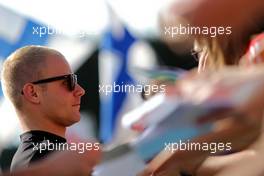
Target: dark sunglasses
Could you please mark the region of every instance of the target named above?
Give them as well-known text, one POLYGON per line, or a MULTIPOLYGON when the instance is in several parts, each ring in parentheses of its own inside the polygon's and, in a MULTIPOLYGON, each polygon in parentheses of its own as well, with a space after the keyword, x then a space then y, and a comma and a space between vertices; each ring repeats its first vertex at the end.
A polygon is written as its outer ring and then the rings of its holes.
MULTIPOLYGON (((73 74, 67 74, 69 75, 65 75, 54 77, 49 78, 36 81, 30 83, 35 84, 40 84, 47 83, 60 80, 67 80, 67 86, 69 90, 69 91, 73 91, 74 90, 77 83, 77 75, 73 74)), ((21 93, 23 94, 23 90, 21 93)))

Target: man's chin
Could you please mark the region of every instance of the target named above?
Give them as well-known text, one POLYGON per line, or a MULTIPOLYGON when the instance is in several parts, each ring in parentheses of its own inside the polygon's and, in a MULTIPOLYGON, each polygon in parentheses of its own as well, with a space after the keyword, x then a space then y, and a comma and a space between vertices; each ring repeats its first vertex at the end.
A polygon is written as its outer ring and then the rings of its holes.
POLYGON ((73 123, 75 123, 79 122, 81 117, 80 116, 79 114, 77 117, 76 115, 73 119, 73 123))
POLYGON ((70 119, 67 124, 67 126, 70 126, 80 121, 80 114, 79 116, 75 116, 70 119))

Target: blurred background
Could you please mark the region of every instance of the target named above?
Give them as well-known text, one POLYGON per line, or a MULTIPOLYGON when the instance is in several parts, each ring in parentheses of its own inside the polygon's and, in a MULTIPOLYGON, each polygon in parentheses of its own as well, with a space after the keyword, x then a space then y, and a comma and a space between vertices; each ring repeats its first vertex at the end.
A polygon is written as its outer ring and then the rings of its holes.
MULTIPOLYGON (((148 80, 138 80, 131 70, 136 67, 150 69, 161 66, 178 67, 187 70, 197 66, 197 61, 191 56, 192 42, 181 40, 174 40, 163 36, 164 26, 173 24, 173 13, 171 12, 172 0, 136 0, 132 1, 124 0, 94 1, 90 0, 84 1, 79 0, 71 1, 36 1, 31 0, 21 1, 15 0, 11 1, 5 0, 0 0, 0 69, 5 58, 18 48, 30 44, 48 46, 58 50, 65 56, 78 76, 78 82, 86 91, 81 107, 82 119, 78 124, 72 126, 68 131, 68 141, 79 139, 89 139, 94 138, 103 143, 117 143, 127 138, 127 134, 119 125, 120 119, 125 113, 140 105, 143 101, 141 93, 113 92, 108 95, 99 93, 99 85, 110 85, 114 82, 121 84, 146 84, 148 80)), ((21 132, 16 115, 10 103, 5 98, 0 90, 0 159, 1 169, 8 169, 13 155, 19 142, 19 136, 21 132)))

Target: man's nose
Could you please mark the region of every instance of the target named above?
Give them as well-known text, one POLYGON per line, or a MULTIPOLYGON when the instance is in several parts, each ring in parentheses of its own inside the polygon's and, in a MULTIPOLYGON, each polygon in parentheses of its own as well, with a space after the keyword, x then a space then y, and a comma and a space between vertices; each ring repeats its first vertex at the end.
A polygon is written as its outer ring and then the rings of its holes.
POLYGON ((76 84, 75 91, 75 95, 80 97, 84 95, 85 94, 85 90, 78 84, 76 84))

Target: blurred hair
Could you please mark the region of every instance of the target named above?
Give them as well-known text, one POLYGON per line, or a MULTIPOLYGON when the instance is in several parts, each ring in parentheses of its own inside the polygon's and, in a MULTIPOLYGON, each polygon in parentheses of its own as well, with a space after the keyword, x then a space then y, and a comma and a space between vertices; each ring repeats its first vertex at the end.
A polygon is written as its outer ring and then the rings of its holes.
POLYGON ((198 38, 195 43, 200 48, 204 48, 206 51, 208 55, 207 62, 207 66, 210 68, 217 69, 223 67, 227 65, 237 65, 239 64, 239 60, 245 52, 249 40, 241 42, 236 42, 231 39, 221 40, 223 39, 215 38, 198 38))
POLYGON ((239 63, 240 58, 245 54, 251 39, 253 35, 257 34, 263 31, 264 29, 264 24, 262 21, 262 24, 255 24, 254 27, 250 26, 252 28, 241 30, 241 32, 239 33, 233 33, 229 36, 222 36, 212 37, 198 36, 195 43, 197 44, 199 48, 206 48, 206 49, 208 53, 208 63, 210 68, 219 68, 228 65, 238 65, 239 63))

